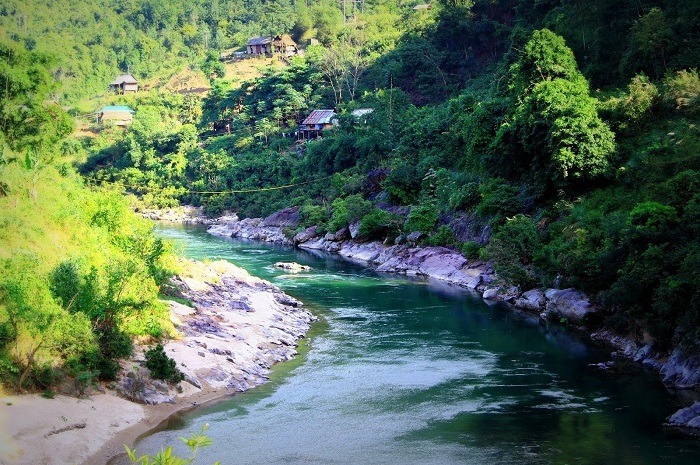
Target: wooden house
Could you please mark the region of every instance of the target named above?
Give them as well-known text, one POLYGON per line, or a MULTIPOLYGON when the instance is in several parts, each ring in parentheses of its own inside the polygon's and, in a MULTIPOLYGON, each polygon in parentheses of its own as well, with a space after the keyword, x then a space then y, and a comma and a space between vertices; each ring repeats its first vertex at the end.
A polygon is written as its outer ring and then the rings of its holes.
POLYGON ((117 76, 109 85, 111 91, 122 94, 133 92, 138 92, 138 82, 131 74, 127 74, 117 76))
POLYGON ((432 5, 430 4, 419 4, 411 8, 415 11, 430 10, 432 9, 432 5))
POLYGON ((334 127, 333 120, 336 114, 333 110, 324 109, 322 110, 313 110, 305 120, 300 125, 298 133, 299 138, 304 139, 316 138, 316 137, 320 136, 323 131, 334 127))
POLYGON ((274 38, 272 43, 274 52, 276 54, 283 57, 288 57, 296 55, 300 52, 297 45, 291 37, 291 36, 286 34, 284 35, 278 35, 274 38))
POLYGON ((97 112, 97 122, 101 125, 109 124, 124 127, 130 125, 133 121, 133 114, 135 113, 129 106, 105 106, 97 112))
POLYGON ((270 55, 272 52, 272 45, 273 39, 269 37, 256 37, 250 39, 247 43, 246 48, 247 54, 255 56, 266 55, 270 55))

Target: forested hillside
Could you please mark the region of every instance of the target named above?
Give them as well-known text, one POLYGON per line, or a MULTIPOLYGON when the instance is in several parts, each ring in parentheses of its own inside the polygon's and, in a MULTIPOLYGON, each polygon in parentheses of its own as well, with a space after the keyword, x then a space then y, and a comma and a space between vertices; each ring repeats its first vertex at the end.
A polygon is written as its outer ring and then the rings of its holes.
POLYGON ((120 367, 117 360, 131 354, 133 337, 158 338, 174 332, 165 304, 158 301, 159 288, 173 272, 167 245, 153 235, 151 225, 135 217, 118 191, 104 189, 87 189, 75 169, 60 158, 60 144, 73 128, 72 119, 49 98, 57 85, 50 73, 53 62, 43 55, 3 44, 0 48, 0 84, 3 90, 0 102, 0 274, 0 387, 21 391, 40 389, 51 397, 55 385, 60 382, 62 389, 80 395, 98 379, 114 380, 120 367))
POLYGON ((79 172, 92 184, 120 187, 139 197, 140 204, 163 207, 185 202, 204 206, 211 215, 232 209, 242 216, 261 216, 287 206, 301 206, 302 228, 314 224, 329 232, 358 221, 363 240, 392 240, 418 230, 426 243, 454 247, 471 258, 492 259, 503 281, 522 287, 571 285, 587 292, 606 309, 605 324, 622 333, 655 340, 659 349, 696 341, 700 333, 700 247, 698 243, 700 188, 700 5, 697 1, 442 0, 427 7, 387 0, 357 2, 167 2, 107 1, 75 4, 67 10, 80 15, 81 27, 61 16, 30 15, 26 1, 4 9, 2 29, 7 40, 37 52, 51 52, 54 62, 47 62, 67 103, 98 93, 120 68, 149 77, 185 66, 201 67, 221 50, 242 47, 252 36, 290 33, 306 52, 262 71, 261 77, 243 82, 212 77, 212 91, 204 98, 150 91, 113 100, 137 110, 129 129, 102 128, 98 138, 63 140, 55 152, 84 161, 79 172), (313 109, 334 109, 338 122, 318 139, 299 141, 299 125, 313 109), (224 122, 227 131, 213 130, 224 122))

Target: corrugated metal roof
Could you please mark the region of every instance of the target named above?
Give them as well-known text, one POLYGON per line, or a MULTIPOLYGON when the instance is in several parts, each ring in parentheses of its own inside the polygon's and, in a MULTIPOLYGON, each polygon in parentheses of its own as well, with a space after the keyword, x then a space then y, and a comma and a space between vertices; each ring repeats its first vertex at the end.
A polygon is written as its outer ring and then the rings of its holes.
POLYGON ((115 78, 116 79, 109 84, 115 86, 117 85, 126 84, 137 84, 137 81, 133 76, 129 74, 124 74, 126 75, 120 75, 115 78))
POLYGON ((248 46, 261 45, 263 45, 268 44, 272 42, 272 39, 269 37, 254 37, 256 38, 251 38, 247 43, 248 46))
POLYGON ((330 124, 333 116, 335 116, 335 112, 332 110, 325 109, 321 110, 316 110, 312 111, 306 119, 301 123, 305 125, 324 124, 330 124))
POLYGON ((134 112, 130 107, 126 106, 105 106, 99 111, 102 112, 127 112, 134 113, 134 112))

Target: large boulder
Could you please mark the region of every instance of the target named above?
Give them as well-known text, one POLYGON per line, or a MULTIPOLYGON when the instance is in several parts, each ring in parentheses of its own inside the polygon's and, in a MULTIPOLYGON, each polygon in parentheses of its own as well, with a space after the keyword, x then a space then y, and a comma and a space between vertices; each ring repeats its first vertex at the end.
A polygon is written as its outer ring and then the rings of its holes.
POLYGON ((683 389, 688 389, 700 386, 700 356, 697 351, 684 350, 680 347, 676 347, 666 363, 661 367, 660 372, 663 378, 663 382, 667 385, 683 389))
POLYGON ((545 292, 547 300, 546 307, 547 313, 561 318, 565 318, 570 322, 576 324, 581 324, 589 322, 593 317, 599 313, 599 309, 591 304, 587 295, 580 291, 570 288, 561 290, 554 289, 550 289, 545 292))
POLYGON ((297 228, 299 221, 299 207, 288 207, 274 213, 265 218, 259 225, 263 227, 271 227, 269 226, 284 228, 286 227, 291 228, 297 228))
POLYGON ((458 271, 462 269, 468 262, 463 256, 447 249, 435 247, 429 247, 425 250, 429 252, 419 266, 417 271, 422 274, 438 279, 447 280, 458 271))
POLYGON ((318 226, 314 225, 296 234, 293 239, 293 244, 302 244, 308 241, 317 236, 317 227, 318 226))
POLYGON ((690 428, 700 429, 700 402, 696 402, 688 407, 679 410, 667 419, 667 424, 672 426, 690 428))
POLYGON ((544 310, 546 303, 546 299, 545 295, 543 291, 539 289, 533 289, 523 293, 520 297, 515 300, 514 305, 519 308, 526 310, 538 312, 544 310))

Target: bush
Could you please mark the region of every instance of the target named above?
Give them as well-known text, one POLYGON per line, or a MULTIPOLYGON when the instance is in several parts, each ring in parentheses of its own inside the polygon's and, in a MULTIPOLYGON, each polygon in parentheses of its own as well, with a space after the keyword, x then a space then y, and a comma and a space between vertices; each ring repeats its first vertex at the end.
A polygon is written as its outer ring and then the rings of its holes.
POLYGON ((537 284, 532 265, 534 256, 541 247, 540 238, 534 222, 529 218, 523 215, 517 215, 505 223, 492 238, 485 250, 487 256, 494 260, 495 270, 504 278, 516 285, 523 287, 533 287, 537 284))
POLYGON ((494 178, 482 183, 479 188, 479 192, 481 196, 481 201, 477 207, 476 211, 479 216, 483 218, 491 218, 491 223, 495 224, 503 222, 507 216, 511 216, 522 211, 523 207, 523 203, 519 197, 519 192, 518 188, 510 184, 506 180, 499 178, 494 178))
POLYGON ((453 231, 450 227, 446 225, 441 225, 435 233, 429 236, 425 241, 427 245, 436 246, 440 246, 451 247, 455 245, 456 241, 455 236, 453 231))
POLYGON ((332 204, 333 213, 331 218, 328 222, 328 230, 332 232, 337 231, 353 222, 358 221, 372 210, 372 203, 366 200, 359 194, 355 194, 349 196, 344 199, 335 199, 332 204))
POLYGON ((304 228, 307 228, 315 225, 325 230, 326 224, 330 217, 329 211, 326 207, 313 205, 305 205, 299 208, 299 225, 304 228))
POLYGON ((364 216, 360 221, 359 230, 359 236, 364 239, 383 239, 391 235, 398 235, 401 220, 397 215, 393 215, 381 209, 375 208, 364 216))
POLYGON ((165 380, 172 383, 178 383, 184 379, 183 373, 177 369, 175 360, 174 360, 166 355, 163 346, 158 343, 155 347, 150 349, 145 352, 146 366, 151 372, 153 378, 165 380))
POLYGON ((689 113, 696 113, 700 107, 700 76, 698 69, 680 70, 674 75, 667 78, 664 82, 666 89, 664 96, 666 100, 674 106, 676 110, 686 111, 689 113))
POLYGON ((461 252, 465 257, 474 259, 479 258, 482 247, 477 243, 472 241, 468 241, 461 245, 461 252))
POLYGON ((438 214, 435 206, 428 204, 422 204, 424 205, 413 206, 404 225, 404 231, 409 232, 419 231, 426 234, 430 233, 434 229, 438 219, 438 214))

